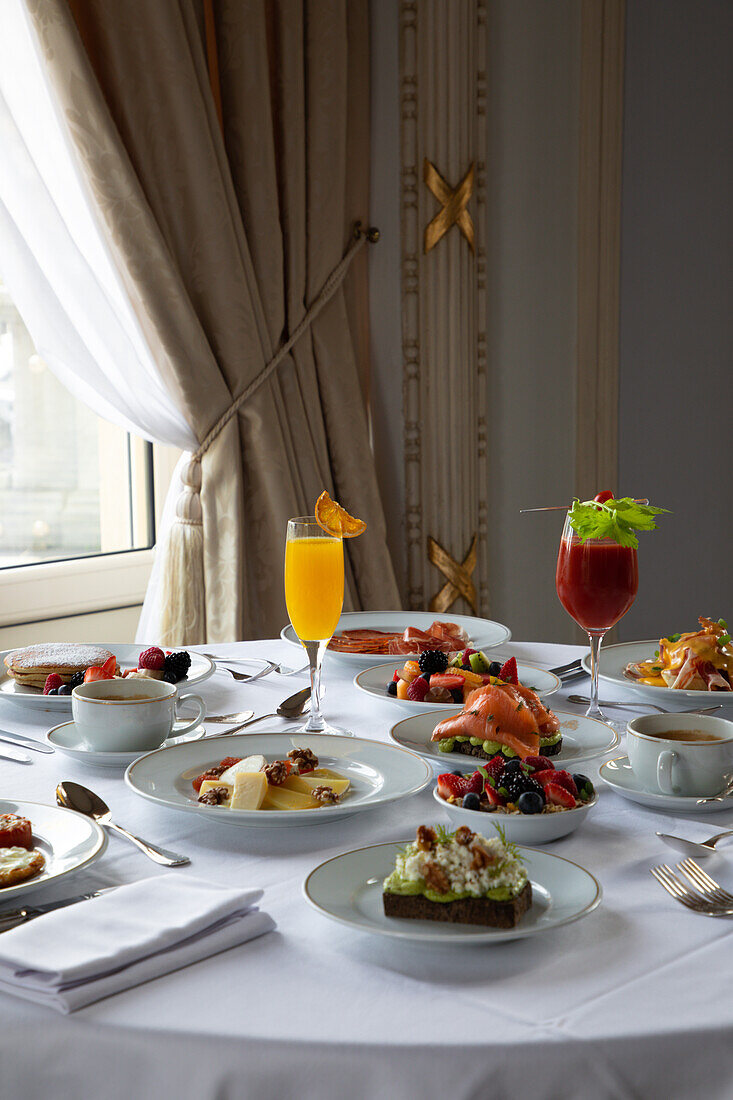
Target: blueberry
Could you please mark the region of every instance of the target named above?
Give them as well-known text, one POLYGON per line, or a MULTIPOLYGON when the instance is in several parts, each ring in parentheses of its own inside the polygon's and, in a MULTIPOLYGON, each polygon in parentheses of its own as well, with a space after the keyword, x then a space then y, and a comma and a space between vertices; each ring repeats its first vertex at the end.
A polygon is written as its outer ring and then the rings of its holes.
POLYGON ((392 696, 397 696, 397 684, 394 680, 389 683, 387 690, 387 693, 392 696))
POLYGON ((66 683, 59 686, 57 690, 57 694, 65 696, 71 695, 73 689, 70 684, 66 683))
POLYGON ((498 678, 501 667, 500 662, 496 661, 492 661, 489 666, 489 674, 498 678))
POLYGON ((580 796, 585 800, 591 799, 595 792, 592 782, 587 776, 578 773, 571 776, 576 785, 580 796))
POLYGON ((461 770, 455 769, 457 770, 452 771, 451 774, 458 776, 463 776, 464 772, 461 770))
POLYGON ((505 770, 510 772, 515 771, 520 771, 522 767, 521 761, 518 757, 514 757, 508 759, 505 765, 505 770))
POLYGON ((452 689, 450 693, 452 697, 454 703, 459 704, 463 704, 463 691, 459 688, 455 688, 457 689, 452 689))
POLYGON ((58 693, 58 687, 54 687, 50 689, 49 690, 46 694, 50 696, 53 695, 57 695, 58 693))
POLYGON ((526 791, 520 795, 517 803, 517 807, 522 814, 534 814, 541 813, 544 806, 544 798, 538 793, 534 791, 526 791))
POLYGON ((462 804, 464 809, 471 810, 479 810, 480 806, 480 802, 479 795, 473 792, 465 795, 462 804))

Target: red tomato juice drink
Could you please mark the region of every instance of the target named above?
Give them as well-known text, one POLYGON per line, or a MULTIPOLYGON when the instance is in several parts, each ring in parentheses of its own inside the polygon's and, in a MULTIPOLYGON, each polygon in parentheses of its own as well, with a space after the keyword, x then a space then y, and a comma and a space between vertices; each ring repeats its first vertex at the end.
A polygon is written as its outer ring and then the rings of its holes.
POLYGON ((610 539, 591 540, 583 542, 576 535, 561 539, 556 570, 556 590, 561 603, 574 620, 590 634, 605 634, 631 607, 638 589, 638 569, 637 552, 635 548, 621 545, 610 539))

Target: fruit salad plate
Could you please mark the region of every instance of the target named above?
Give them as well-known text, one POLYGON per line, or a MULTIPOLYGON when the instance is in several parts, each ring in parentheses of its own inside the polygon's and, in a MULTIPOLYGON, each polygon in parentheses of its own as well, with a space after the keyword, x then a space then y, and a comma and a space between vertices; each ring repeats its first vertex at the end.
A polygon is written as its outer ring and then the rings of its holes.
POLYGON ((201 741, 159 749, 137 759, 125 772, 125 782, 138 795, 161 806, 197 815, 226 825, 256 827, 295 827, 322 824, 369 810, 418 793, 427 787, 432 778, 432 769, 420 756, 397 746, 348 736, 278 732, 208 737, 201 741), (192 785, 193 779, 226 757, 244 757, 261 754, 270 762, 282 759, 294 748, 308 748, 317 756, 320 767, 331 769, 350 781, 350 788, 339 804, 312 809, 282 810, 236 810, 199 803, 192 785))
MULTIPOLYGON (((5 657, 14 651, 11 649, 0 652, 0 698, 19 706, 52 713, 67 714, 71 712, 71 696, 44 696, 41 691, 17 683, 9 673, 4 661, 5 657)), ((216 670, 214 663, 202 654, 190 649, 191 665, 187 676, 176 685, 181 690, 190 688, 208 679, 216 670)), ((98 643, 115 655, 120 668, 135 668, 141 653, 149 647, 144 644, 98 643)))
MULTIPOLYGON (((605 723, 576 713, 554 711, 559 721, 562 734, 562 747, 559 753, 551 758, 556 767, 573 771, 580 762, 601 756, 615 749, 619 743, 619 733, 605 723)), ((472 771, 486 760, 474 756, 456 752, 441 752, 431 738, 435 727, 451 709, 447 706, 440 710, 432 709, 402 720, 391 727, 389 736, 399 746, 421 755, 440 765, 443 772, 458 769, 472 771)), ((456 712, 461 708, 455 707, 452 712, 456 712)))
POLYGON ((356 849, 323 862, 308 875, 303 886, 305 898, 313 908, 323 916, 357 931, 421 943, 451 944, 461 946, 489 945, 532 936, 575 921, 591 913, 601 902, 601 887, 595 877, 582 867, 565 858, 529 848, 520 848, 532 886, 533 898, 531 907, 516 927, 510 929, 424 920, 386 917, 383 910, 382 883, 394 867, 397 854, 409 840, 356 849))
MULTIPOLYGON (((368 612, 348 612, 341 615, 334 633, 338 634, 344 631, 371 630, 402 634, 409 626, 425 631, 437 620, 453 623, 462 628, 470 638, 469 647, 479 650, 492 649, 510 640, 511 632, 508 627, 495 621, 469 616, 447 613, 443 616, 428 612, 390 611, 372 611, 368 612)), ((394 659, 392 655, 381 655, 377 653, 345 653, 328 649, 325 656, 328 661, 337 661, 353 670, 368 668, 383 661, 389 663, 394 659)), ((281 631, 281 638, 292 645, 302 646, 292 626, 289 622, 281 631)))
POLYGON ((33 802, 8 799, 0 799, 0 815, 12 814, 27 818, 31 822, 33 846, 44 855, 45 865, 39 873, 20 882, 0 888, 0 905, 10 899, 74 873, 88 866, 101 856, 107 846, 107 838, 103 829, 93 820, 87 816, 64 808, 33 802))
MULTIPOLYGON (((636 698, 643 698, 666 709, 673 710, 677 707, 688 708, 691 704, 697 706, 727 705, 733 707, 733 691, 714 691, 680 689, 642 684, 627 675, 625 670, 628 664, 649 660, 659 648, 659 639, 646 641, 626 642, 602 647, 600 656, 599 679, 630 693, 636 698)), ((582 662, 583 667, 590 675, 590 655, 586 655, 582 662)))
MULTIPOLYGON (((394 673, 403 667, 407 658, 391 658, 389 663, 375 665, 360 672, 354 678, 355 686, 370 696, 384 700, 411 713, 422 712, 440 707, 443 717, 461 710, 463 703, 448 703, 420 702, 409 699, 401 699, 388 693, 389 684, 393 681, 394 673)), ((532 665, 517 662, 518 677, 521 684, 532 689, 541 697, 549 696, 559 689, 561 682, 555 674, 547 670, 532 665)))

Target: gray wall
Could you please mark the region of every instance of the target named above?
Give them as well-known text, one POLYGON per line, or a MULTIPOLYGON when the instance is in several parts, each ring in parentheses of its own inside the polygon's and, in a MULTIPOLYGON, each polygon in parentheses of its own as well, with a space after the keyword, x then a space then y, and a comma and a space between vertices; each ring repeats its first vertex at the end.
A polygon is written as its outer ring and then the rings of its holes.
POLYGON ((700 614, 733 619, 731 472, 730 426, 733 409, 733 104, 733 4, 728 0, 632 0, 627 4, 622 231, 620 366, 620 488, 625 494, 645 496, 674 512, 660 521, 660 530, 640 537, 640 589, 635 604, 618 628, 621 639, 644 638, 693 627, 700 614))

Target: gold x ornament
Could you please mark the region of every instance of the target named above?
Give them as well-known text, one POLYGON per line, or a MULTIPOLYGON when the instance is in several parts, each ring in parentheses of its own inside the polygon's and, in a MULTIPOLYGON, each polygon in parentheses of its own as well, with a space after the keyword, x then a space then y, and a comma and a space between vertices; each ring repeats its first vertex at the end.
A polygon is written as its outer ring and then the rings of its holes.
POLYGON ((474 162, 470 167, 456 188, 452 189, 431 162, 425 157, 423 169, 424 181, 430 191, 442 205, 441 210, 434 216, 425 229, 424 238, 424 251, 428 254, 455 223, 467 241, 471 251, 475 253, 474 226, 467 205, 472 194, 474 183, 474 162))
POLYGON ((429 559, 447 578, 446 582, 430 602, 429 607, 430 612, 445 613, 459 596, 463 596, 475 614, 477 610, 476 601, 476 589, 470 577, 475 568, 477 557, 477 535, 474 533, 469 550, 462 563, 457 563, 436 540, 429 536, 427 542, 429 559))

